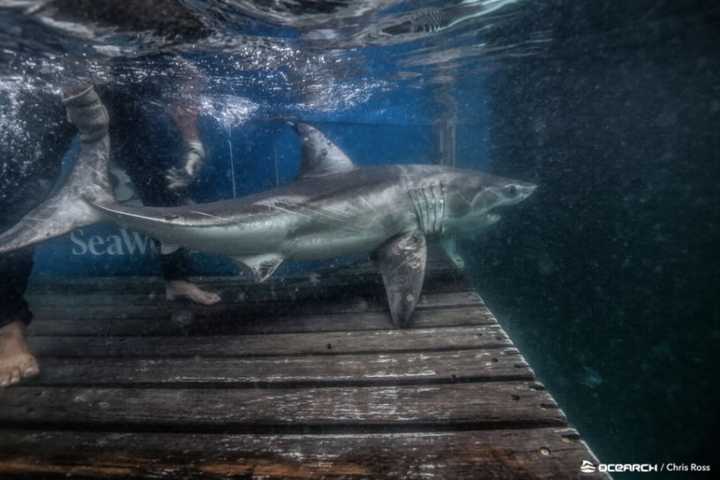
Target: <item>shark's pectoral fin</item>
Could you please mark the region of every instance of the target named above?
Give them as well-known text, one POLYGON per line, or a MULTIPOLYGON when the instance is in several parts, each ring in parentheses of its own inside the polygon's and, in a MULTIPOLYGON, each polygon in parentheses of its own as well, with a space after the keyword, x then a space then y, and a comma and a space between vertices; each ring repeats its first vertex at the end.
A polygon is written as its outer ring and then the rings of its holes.
POLYGON ((391 314, 394 324, 399 327, 410 327, 410 319, 420 296, 424 280, 427 255, 427 244, 423 232, 415 231, 392 238, 373 253, 373 259, 383 278, 391 314))
POLYGON ((261 283, 271 277, 284 260, 283 256, 279 254, 263 254, 261 255, 242 257, 234 257, 235 260, 250 269, 256 282, 261 283))

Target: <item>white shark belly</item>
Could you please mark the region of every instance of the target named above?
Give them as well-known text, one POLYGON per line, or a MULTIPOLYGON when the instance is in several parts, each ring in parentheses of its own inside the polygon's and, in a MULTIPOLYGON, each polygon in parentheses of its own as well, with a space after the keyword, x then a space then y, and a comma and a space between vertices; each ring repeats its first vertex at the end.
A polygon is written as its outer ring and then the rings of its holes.
POLYGON ((330 224, 316 227, 311 232, 295 234, 284 242, 283 251, 285 258, 300 260, 315 260, 362 253, 370 253, 379 247, 389 239, 401 233, 415 228, 411 215, 406 213, 400 214, 378 215, 377 211, 388 211, 388 209, 378 209, 347 217, 341 224, 330 224))
POLYGON ((185 225, 149 224, 142 222, 124 221, 123 224, 143 232, 166 243, 181 246, 202 252, 219 254, 234 257, 260 254, 275 251, 280 251, 290 229, 289 222, 281 216, 265 216, 265 217, 237 223, 229 223, 225 225, 185 225))

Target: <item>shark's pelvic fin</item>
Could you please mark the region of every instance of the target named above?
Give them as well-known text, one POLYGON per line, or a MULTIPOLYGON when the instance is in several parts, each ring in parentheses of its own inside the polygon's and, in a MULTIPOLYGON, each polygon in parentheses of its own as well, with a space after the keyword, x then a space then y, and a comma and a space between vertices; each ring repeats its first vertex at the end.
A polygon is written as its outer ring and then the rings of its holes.
POLYGON ((465 264, 464 260, 458 251, 456 238, 451 237, 443 237, 439 242, 446 255, 459 270, 465 270, 465 264))
POLYGON ((424 281, 427 255, 427 243, 424 234, 418 230, 392 238, 374 252, 373 259, 382 276, 388 299, 391 316, 395 325, 399 327, 409 327, 410 319, 418 301, 424 281))
POLYGON ((349 157, 336 145, 332 142, 321 132, 315 128, 305 123, 294 123, 292 124, 300 136, 302 143, 302 155, 300 169, 298 177, 299 179, 303 178, 314 177, 337 173, 347 172, 355 169, 355 166, 349 157))
POLYGON ((99 222, 103 216, 87 202, 100 203, 112 201, 112 192, 107 169, 109 158, 108 113, 91 85, 70 96, 66 96, 63 101, 66 107, 68 120, 78 127, 81 143, 80 153, 63 187, 23 217, 21 221, 0 236, 0 253, 21 248, 62 235, 76 228, 99 222))
POLYGON ((270 253, 272 254, 266 254, 244 257, 234 257, 235 260, 250 269, 256 282, 261 283, 269 279, 272 275, 282 263, 284 259, 283 255, 270 253))

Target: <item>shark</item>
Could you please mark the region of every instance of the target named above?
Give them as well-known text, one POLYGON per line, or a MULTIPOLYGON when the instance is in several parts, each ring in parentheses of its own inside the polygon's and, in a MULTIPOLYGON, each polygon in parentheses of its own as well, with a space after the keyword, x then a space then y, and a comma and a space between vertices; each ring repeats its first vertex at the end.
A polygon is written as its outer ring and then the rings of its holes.
POLYGON ((156 207, 124 205, 114 200, 108 172, 109 164, 108 115, 92 86, 64 98, 68 118, 79 130, 81 143, 80 152, 73 169, 57 192, 31 211, 14 226, 0 235, 0 253, 22 248, 67 233, 76 228, 98 222, 109 221, 144 233, 165 243, 230 257, 250 271, 257 282, 267 281, 284 261, 325 259, 354 254, 368 254, 381 275, 387 296, 391 319, 397 327, 408 327, 422 290, 427 262, 428 240, 441 240, 486 228, 500 220, 499 212, 528 198, 536 188, 535 184, 474 171, 427 164, 366 166, 356 165, 345 152, 314 126, 301 122, 291 122, 302 142, 300 168, 296 179, 289 184, 240 198, 178 207, 156 207))

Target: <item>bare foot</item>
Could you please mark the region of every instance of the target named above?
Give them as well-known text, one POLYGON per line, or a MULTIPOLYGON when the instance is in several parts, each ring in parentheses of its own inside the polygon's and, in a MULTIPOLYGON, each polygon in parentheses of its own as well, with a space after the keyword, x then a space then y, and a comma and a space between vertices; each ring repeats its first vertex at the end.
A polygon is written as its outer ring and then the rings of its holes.
POLYGON ((186 298, 196 303, 207 305, 212 305, 219 302, 222 298, 216 293, 203 290, 193 283, 183 280, 176 280, 167 282, 166 289, 166 296, 168 300, 173 300, 177 298, 186 298))
POLYGON ((25 338, 25 326, 21 321, 16 321, 0 328, 0 388, 18 383, 21 379, 36 376, 39 372, 39 368, 36 360, 30 350, 25 338))

